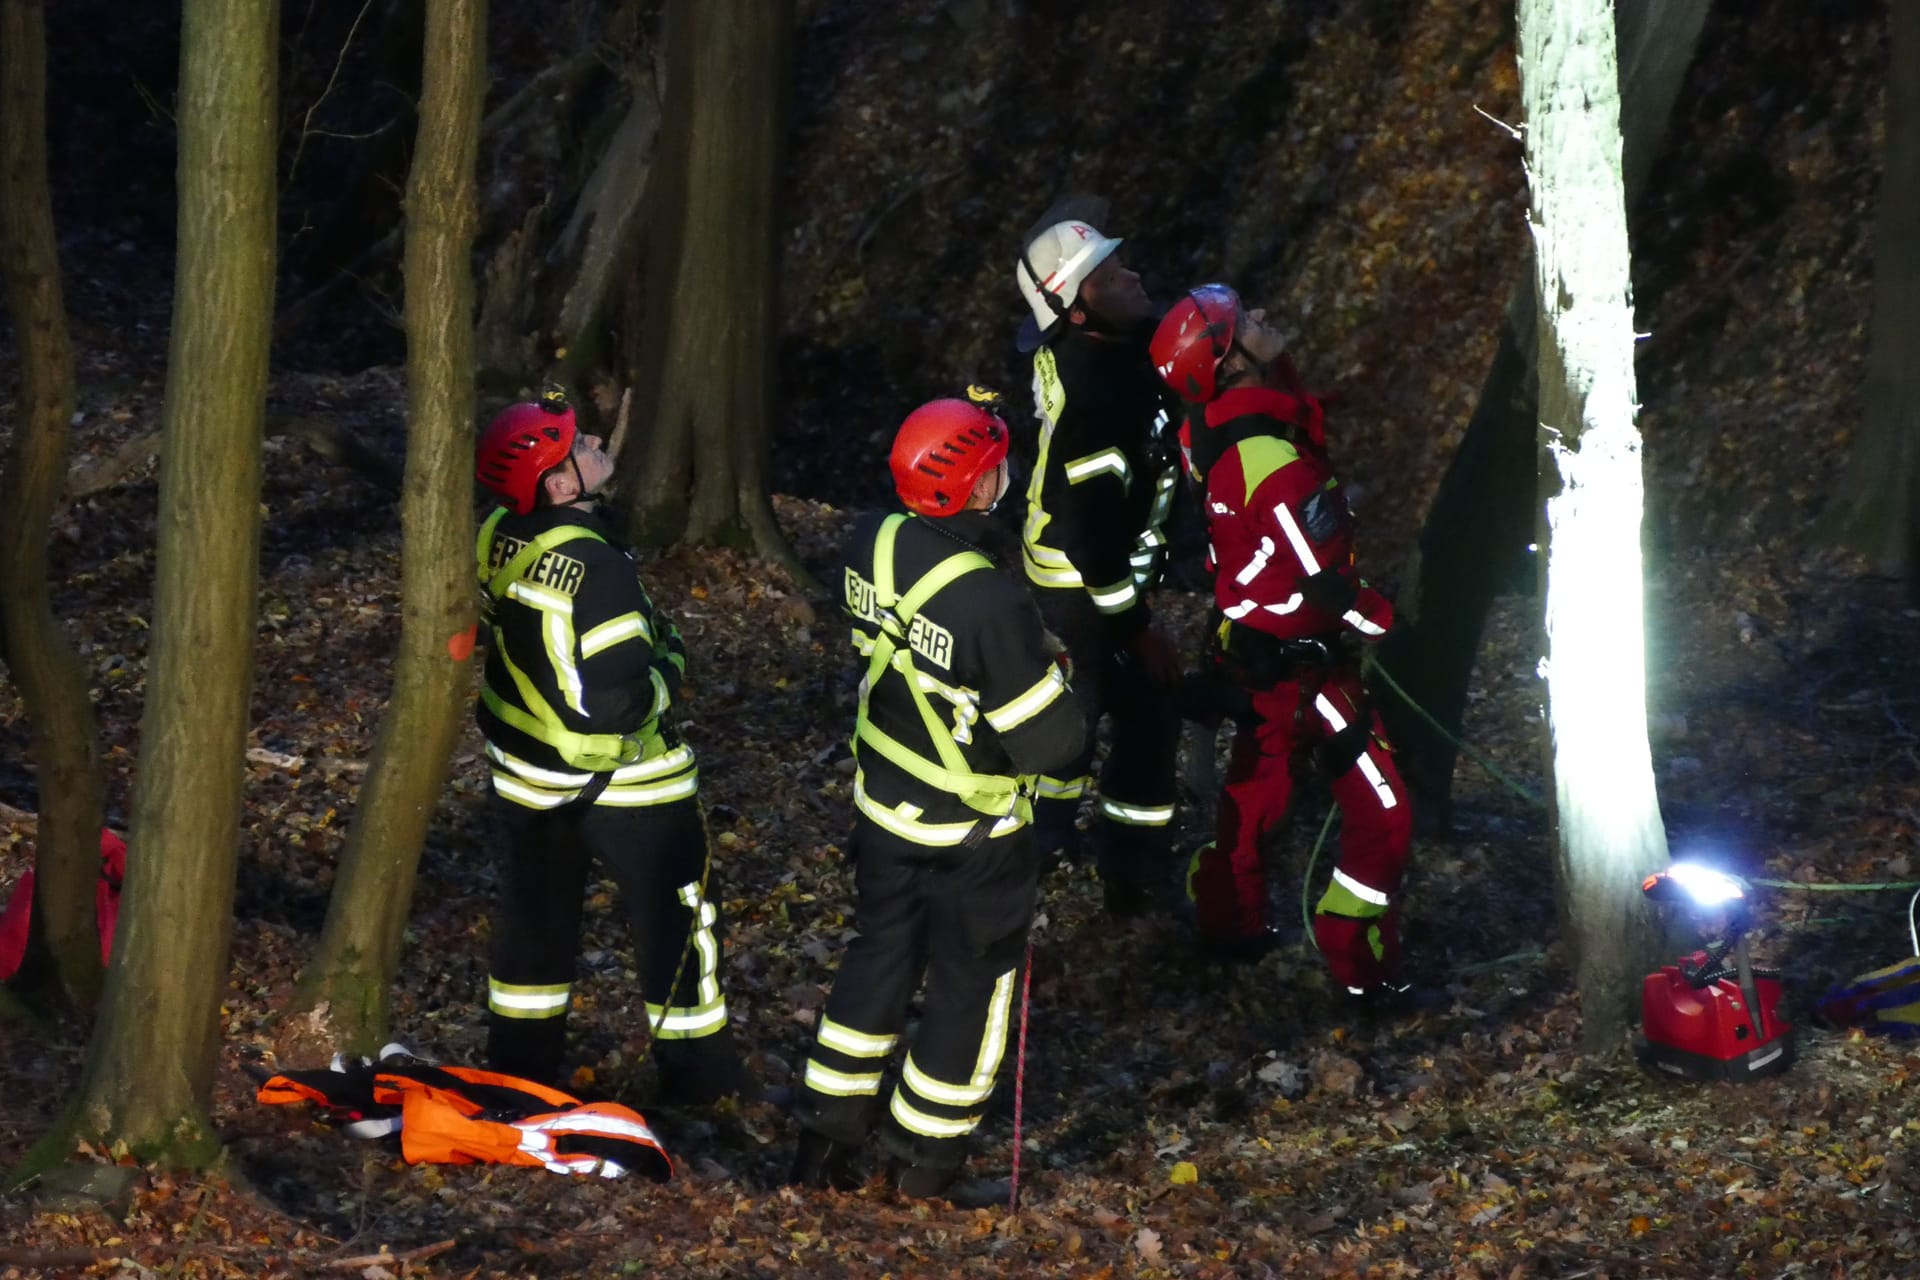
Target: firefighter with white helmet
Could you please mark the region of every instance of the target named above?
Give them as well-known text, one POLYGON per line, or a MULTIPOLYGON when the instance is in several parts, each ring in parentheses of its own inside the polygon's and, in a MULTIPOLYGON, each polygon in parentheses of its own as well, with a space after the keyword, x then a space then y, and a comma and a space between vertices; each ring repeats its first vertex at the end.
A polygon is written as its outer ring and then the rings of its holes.
POLYGON ((552 387, 539 402, 512 405, 493 420, 478 443, 475 475, 500 504, 482 525, 476 545, 487 654, 478 718, 487 746, 496 811, 508 837, 494 919, 489 984, 488 1064, 507 1074, 552 1082, 561 1074, 584 893, 590 868, 597 862, 616 881, 632 924, 641 987, 665 1093, 672 1101, 707 1102, 750 1088, 730 1031, 721 978, 716 885, 711 880, 693 749, 674 730, 672 710, 686 662, 680 634, 649 600, 628 549, 595 505, 614 468, 598 437, 580 432, 562 393, 552 387))
POLYGON ((876 1123, 899 1190, 914 1197, 941 1194, 958 1173, 1007 1051, 1039 875, 1039 858, 1029 826, 1035 777, 1076 757, 1087 730, 1033 603, 1021 582, 997 570, 992 510, 1008 489, 1008 432, 1000 418, 966 400, 944 399, 921 406, 902 423, 890 455, 896 491, 907 511, 863 520, 849 543, 842 588, 863 679, 855 735, 854 836, 858 934, 843 959, 803 1073, 794 1114, 804 1130, 792 1179, 813 1186, 849 1186, 855 1152, 876 1123), (924 975, 927 990, 918 1030, 882 1105, 883 1081, 905 1032, 908 1004, 924 975))
MULTIPOLYGON (((1138 915, 1154 907, 1169 868, 1179 722, 1174 697, 1182 666, 1177 648, 1153 621, 1146 594, 1161 576, 1178 471, 1164 392, 1145 351, 1156 313, 1138 278, 1115 254, 1121 244, 1084 217, 1048 218, 1023 241, 1013 274, 1031 313, 1022 326, 1018 346, 1031 353, 1038 438, 1022 534, 1024 567, 1049 626, 1068 647, 1078 676, 1074 686, 1090 724, 1108 716, 1112 737, 1093 808, 1092 841, 1111 914, 1138 915)), ((1061 773, 1041 779, 1037 821, 1044 850, 1075 849, 1075 816, 1092 783, 1093 742, 1061 773)))

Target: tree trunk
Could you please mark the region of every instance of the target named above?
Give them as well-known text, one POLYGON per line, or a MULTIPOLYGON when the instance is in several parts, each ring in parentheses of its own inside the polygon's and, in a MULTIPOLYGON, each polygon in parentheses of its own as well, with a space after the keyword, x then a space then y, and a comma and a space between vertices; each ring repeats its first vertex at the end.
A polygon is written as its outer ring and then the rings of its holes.
POLYGON ((219 1150, 208 1117, 227 971, 252 667, 259 533, 258 500, 274 279, 277 5, 270 0, 185 0, 179 93, 179 232, 161 463, 153 624, 124 904, 100 1014, 73 1110, 35 1154, 70 1152, 72 1131, 128 1146, 140 1159, 178 1165, 204 1164, 219 1150))
POLYGON ((0 646, 31 723, 39 808, 29 979, 42 978, 74 1009, 91 1011, 99 997, 102 981, 95 901, 105 794, 99 740, 85 669, 51 608, 47 551, 50 518, 66 476, 69 426, 74 407, 74 367, 64 307, 48 179, 45 100, 47 58, 42 0, 0 0, 0 262, 20 365, 20 394, 6 473, 0 484, 0 646))
POLYGON ((1633 994, 1657 936, 1638 884, 1667 861, 1645 724, 1644 610, 1640 537, 1644 496, 1634 374, 1635 331, 1631 299, 1616 47, 1610 0, 1520 0, 1518 30, 1539 319, 1540 444, 1553 463, 1540 474, 1545 501, 1545 619, 1547 687, 1557 822, 1558 888, 1572 932, 1587 1051, 1611 1049, 1629 1024, 1633 994))
POLYGON ((396 972, 418 861, 464 712, 474 637, 473 523, 471 490, 474 345, 471 254, 476 218, 475 160, 485 76, 486 0, 427 0, 424 76, 419 128, 407 193, 405 320, 409 345, 409 433, 403 516, 401 638, 393 688, 331 896, 319 950, 303 977, 294 1008, 319 1012, 338 1047, 368 1053, 385 1041, 389 1021, 389 990, 396 972))
POLYGON ((1875 572, 1906 579, 1915 603, 1920 603, 1920 432, 1920 366, 1913 357, 1920 344, 1920 202, 1920 5, 1897 0, 1891 4, 1888 105, 1875 244, 1873 313, 1864 410, 1840 492, 1823 519, 1822 534, 1865 555, 1875 572))
MULTIPOLYGON (((1410 697, 1458 738, 1486 617, 1495 598, 1533 576, 1526 548, 1533 541, 1538 512, 1536 439, 1538 416, 1534 285, 1530 277, 1516 288, 1506 310, 1499 347, 1461 446, 1449 466, 1420 535, 1419 548, 1401 603, 1404 622, 1383 642, 1382 663, 1410 697)), ((1645 186, 1708 12, 1709 0, 1622 0, 1616 10, 1627 203, 1632 208, 1645 186)), ((1381 702, 1423 829, 1448 829, 1456 751, 1453 743, 1395 696, 1381 702)))
POLYGON ((649 208, 645 322, 628 328, 640 337, 629 380, 636 389, 635 436, 624 451, 634 532, 649 544, 685 541, 750 544, 761 554, 798 567, 774 521, 766 487, 777 338, 778 223, 775 198, 785 140, 794 16, 792 0, 670 0, 666 13, 667 101, 649 208))

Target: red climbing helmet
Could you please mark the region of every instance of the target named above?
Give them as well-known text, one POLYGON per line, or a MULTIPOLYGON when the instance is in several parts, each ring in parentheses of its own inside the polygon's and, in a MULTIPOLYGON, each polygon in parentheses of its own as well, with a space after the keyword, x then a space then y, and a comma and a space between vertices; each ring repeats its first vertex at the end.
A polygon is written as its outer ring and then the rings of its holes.
POLYGON ((918 515, 949 516, 963 509, 981 477, 1000 463, 1009 452, 1010 436, 1003 420, 977 405, 961 399, 939 399, 913 410, 900 426, 889 458, 896 489, 903 504, 918 515))
POLYGON ((541 476, 568 458, 576 436, 575 414, 561 389, 547 388, 539 401, 511 405, 494 418, 481 436, 477 449, 475 478, 516 514, 530 513, 536 507, 541 476))
POLYGON ((1184 400, 1197 404, 1211 400, 1216 393, 1218 366, 1233 347, 1241 299, 1232 288, 1221 284, 1206 284, 1193 289, 1167 312, 1151 338, 1149 350, 1154 366, 1167 385, 1184 400))

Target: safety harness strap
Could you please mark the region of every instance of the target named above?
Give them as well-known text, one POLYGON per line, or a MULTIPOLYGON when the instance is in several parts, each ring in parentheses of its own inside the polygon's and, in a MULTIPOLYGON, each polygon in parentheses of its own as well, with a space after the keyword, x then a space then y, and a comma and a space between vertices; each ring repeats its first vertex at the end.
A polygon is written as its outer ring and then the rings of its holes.
MULTIPOLYGON (((655 717, 630 734, 584 734, 569 729, 521 668, 509 656, 498 622, 491 625, 495 653, 511 677, 522 706, 513 705, 489 685, 482 686, 481 699, 488 710, 505 724, 555 750, 572 767, 595 773, 605 773, 659 756, 668 749, 655 717)), ((477 573, 491 604, 500 601, 548 551, 575 540, 606 541, 597 532, 580 525, 557 525, 532 538, 494 574, 487 574, 494 531, 508 511, 498 507, 483 523, 476 542, 477 573)))
POLYGON ((895 513, 882 523, 874 548, 875 607, 879 626, 864 683, 868 695, 891 666, 903 677, 939 759, 938 763, 921 755, 871 723, 863 695, 856 724, 855 739, 867 743, 881 756, 927 786, 952 794, 968 807, 995 817, 1013 815, 1030 821, 1030 805, 1020 777, 974 772, 969 766, 950 729, 942 723, 921 686, 909 641, 913 621, 925 604, 940 591, 968 573, 991 567, 991 562, 979 552, 960 551, 927 570, 902 596, 895 591, 894 552, 898 531, 910 516, 895 513))

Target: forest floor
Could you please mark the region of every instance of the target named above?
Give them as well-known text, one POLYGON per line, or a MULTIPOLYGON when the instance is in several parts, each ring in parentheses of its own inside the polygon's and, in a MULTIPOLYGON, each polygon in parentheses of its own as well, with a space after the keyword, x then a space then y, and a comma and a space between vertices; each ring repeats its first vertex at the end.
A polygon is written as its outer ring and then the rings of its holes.
MULTIPOLYGON (((590 900, 574 1026, 581 1087, 639 1105, 679 1163, 672 1183, 573 1181, 525 1169, 421 1167, 253 1098, 249 1068, 276 1064, 277 1012, 314 941, 385 693, 380 673, 398 638, 399 532, 391 490, 290 440, 269 440, 250 780, 214 1115, 228 1155, 204 1176, 118 1166, 111 1151, 75 1153, 110 1202, 46 1184, 0 1201, 0 1280, 18 1276, 1060 1276, 1557 1278, 1908 1277, 1920 1274, 1920 1052, 1810 1024, 1811 1003, 1833 982, 1908 954, 1907 895, 1828 888, 1914 879, 1920 811, 1920 704, 1909 664, 1917 610, 1848 557, 1809 548, 1805 526, 1839 479, 1864 351, 1884 35, 1848 5, 1809 25, 1775 5, 1709 26, 1714 59, 1691 79, 1644 223, 1641 376, 1648 463, 1649 695, 1656 776, 1674 852, 1709 851, 1749 874, 1809 886, 1760 891, 1756 954, 1784 970, 1800 1060, 1783 1076, 1744 1086, 1691 1084, 1647 1073, 1624 1054, 1588 1058, 1552 902, 1550 837, 1540 810, 1463 759, 1454 832, 1415 840, 1406 895, 1410 963, 1446 1000, 1420 1015, 1356 1017, 1337 1002, 1315 957, 1298 944, 1236 969, 1203 962, 1175 920, 1114 925, 1084 871, 1048 882, 1035 952, 1019 1213, 781 1187, 794 1134, 781 1109, 850 927, 848 735, 855 678, 838 619, 766 566, 734 552, 681 549, 647 561, 642 576, 689 641, 685 734, 699 750, 726 921, 732 1015, 770 1100, 712 1115, 656 1108, 628 942, 609 884, 590 900), (1777 86, 1814 66, 1822 78, 1797 102, 1777 86)), ((1362 556, 1392 578, 1446 458, 1422 419, 1462 425, 1484 371, 1519 226, 1475 242, 1475 263, 1396 262, 1454 250, 1430 216, 1495 160, 1485 140, 1459 148, 1468 168, 1433 169, 1434 128, 1483 131, 1468 106, 1512 90, 1510 51, 1440 94, 1416 72, 1500 32, 1492 4, 1411 35, 1353 153, 1327 244, 1292 266, 1308 297, 1346 268, 1400 281, 1392 323, 1336 308, 1295 308, 1313 368, 1369 377, 1335 427, 1337 456, 1369 499, 1362 556), (1372 221, 1378 251, 1357 266, 1337 226, 1372 221)), ((423 859, 393 1020, 396 1039, 447 1062, 479 1057, 492 865, 479 738, 467 733, 423 859)), ((52 539, 61 609, 95 674, 119 826, 137 753, 157 490, 150 469, 64 513, 52 539)), ((789 321, 805 351, 834 349, 845 238, 820 229, 889 210, 885 191, 828 193, 809 185, 807 163, 884 145, 891 116, 835 125, 875 95, 849 17, 833 37, 841 103, 804 119, 794 275, 830 301, 789 321)), ((1464 736, 1510 777, 1544 790, 1534 599, 1501 602, 1478 671, 1464 736)), ((163 351, 82 329, 81 453, 96 461, 157 424, 163 351)), ((14 1162, 55 1115, 85 1055, 82 1030, 4 1022, 0 1053, 0 1167, 14 1162)), ((400 420, 397 370, 279 377, 276 408, 366 426, 400 420)), ((855 504, 782 496, 777 513, 808 566, 828 576, 855 504)), ((11 687, 0 687, 0 800, 32 808, 25 725, 11 687)), ((1276 897, 1294 913, 1325 798, 1308 796, 1275 857, 1276 897)), ((1320 103, 1367 29, 1330 22, 1298 101, 1320 103)), ((979 1133, 972 1176, 1008 1176, 1013 1092, 1003 1087, 979 1133)), ((15 822, 0 853, 0 895, 31 861, 32 827, 15 822)), ((1205 601, 1170 590, 1160 610, 1195 648, 1205 601)), ((1210 798, 1192 798, 1179 819, 1187 840, 1208 829, 1210 798)), ((1517 156, 1502 153, 1501 198, 1520 190, 1517 156)), ((939 58, 874 41, 876 60, 939 58)), ((1117 48, 1121 37, 1093 23, 1087 43, 1117 48)))

